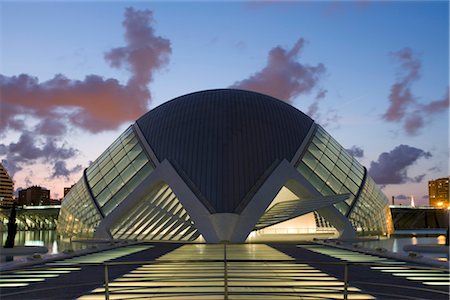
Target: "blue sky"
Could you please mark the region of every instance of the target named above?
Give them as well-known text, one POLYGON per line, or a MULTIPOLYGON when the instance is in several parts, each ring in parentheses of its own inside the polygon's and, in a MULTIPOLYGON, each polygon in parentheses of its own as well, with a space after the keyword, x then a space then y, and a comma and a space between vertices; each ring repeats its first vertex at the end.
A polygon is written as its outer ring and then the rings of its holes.
MULTIPOLYGON (((291 63, 314 67, 322 64, 325 70, 313 86, 284 100, 306 113, 313 103, 317 103, 319 115, 311 116, 347 148, 356 147, 364 150, 364 155, 358 158, 369 170, 372 162, 379 163, 379 155, 386 151, 388 159, 395 159, 400 145, 410 159, 399 165, 384 162, 384 171, 393 173, 395 178, 381 178, 386 196, 413 195, 419 203, 424 202, 423 196, 427 194, 427 180, 449 175, 448 104, 435 111, 426 108, 431 102, 445 99, 449 82, 449 7, 446 1, 407 1, 285 2, 153 2, 149 1, 129 2, 120 1, 80 2, 75 3, 2 1, 1 6, 1 59, 0 72, 5 80, 23 73, 38 78, 41 84, 60 73, 72 80, 84 81, 86 75, 94 74, 105 79, 112 78, 125 85, 130 76, 129 70, 112 68, 103 56, 112 49, 125 46, 123 21, 125 9, 132 6, 135 11, 151 10, 155 21, 150 25, 156 36, 169 41, 171 51, 167 55, 167 62, 154 69, 152 79, 147 85, 152 97, 147 103, 148 110, 175 97, 195 91, 213 88, 224 88, 251 78, 266 68, 270 51, 276 47, 289 51, 301 37, 306 42, 291 63), (405 106, 406 115, 395 121, 387 121, 383 116, 391 106, 390 93, 394 85, 405 81, 409 74, 408 63, 418 66, 416 75, 402 87, 412 95, 405 106), (407 117, 421 117, 422 124, 409 134, 405 129, 407 117), (320 90, 326 90, 326 96, 320 100, 315 99, 320 90), (402 60, 399 53, 411 53, 406 60, 402 60)), ((66 153, 66 166, 57 170, 55 160, 45 156, 44 151, 48 136, 36 134, 36 128, 42 121, 44 112, 29 115, 24 108, 33 101, 32 97, 21 106, 17 116, 25 125, 15 128, 5 125, 2 131, 0 158, 18 169, 14 175, 16 188, 38 183, 61 195, 63 186, 68 186, 79 178, 82 170, 104 150, 133 120, 124 118, 115 128, 94 131, 78 126, 69 126, 65 132, 54 138, 54 149, 73 149, 74 153, 66 153), (24 131, 35 132, 34 155, 23 151, 16 155, 11 154, 24 131)), ((10 104, 9 93, 2 94, 2 109, 10 104)))

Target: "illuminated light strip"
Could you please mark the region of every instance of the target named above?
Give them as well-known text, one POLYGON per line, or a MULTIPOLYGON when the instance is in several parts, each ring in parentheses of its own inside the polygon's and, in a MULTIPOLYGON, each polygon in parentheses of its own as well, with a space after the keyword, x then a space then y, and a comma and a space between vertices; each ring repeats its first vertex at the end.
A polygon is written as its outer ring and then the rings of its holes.
POLYGON ((73 271, 80 270, 80 268, 72 268, 69 270, 60 270, 60 271, 52 269, 38 270, 40 271, 34 270, 29 270, 31 271, 25 270, 16 271, 13 273, 20 274, 53 274, 51 273, 57 274, 61 274, 70 273, 73 271))
POLYGON ((371 269, 382 270, 394 270, 392 271, 401 270, 411 270, 410 268, 402 266, 372 266, 371 269))
MULTIPOLYGON (((59 267, 51 268, 51 267, 47 269, 31 270, 20 270, 4 275, 0 275, 0 287, 15 287, 26 286, 31 283, 44 281, 48 278, 53 278, 58 277, 62 274, 66 274, 82 269, 79 267, 59 267)), ((109 259, 113 259, 133 253, 151 248, 153 246, 129 246, 129 249, 117 249, 109 250, 109 255, 101 255, 105 253, 101 253, 89 254, 81 258, 73 258, 60 262, 52 262, 48 264, 49 266, 57 264, 72 264, 82 262, 104 262, 101 260, 105 258, 109 259)))
POLYGON ((423 282, 423 284, 428 285, 449 285, 450 287, 450 282, 423 282))
POLYGON ((74 270, 78 270, 81 268, 70 268, 70 270, 60 268, 60 270, 49 270, 45 269, 41 270, 20 270, 16 271, 6 274, 0 275, 0 287, 16 287, 27 286, 31 283, 44 281, 48 278, 54 278, 58 276, 63 273, 69 273, 74 270))
MULTIPOLYGON (((34 278, 36 277, 32 274, 14 274, 14 273, 12 274, 4 275, 0 276, 0 281, 4 278, 2 277, 15 278, 34 278)), ((41 273, 43 274, 39 274, 39 277, 46 278, 50 278, 57 277, 61 274, 47 274, 41 273)))
POLYGON ((436 270, 417 269, 400 269, 398 270, 380 270, 381 272, 390 273, 394 273, 400 271, 405 273, 409 273, 424 272, 432 274, 437 273, 442 273, 442 271, 436 270))
POLYGON ((22 282, 26 281, 27 282, 32 282, 45 281, 45 278, 27 278, 24 280, 24 279, 6 278, 0 278, 0 283, 7 282, 22 282))
POLYGON ((0 283, 0 287, 22 287, 30 285, 27 283, 0 283))
POLYGON ((415 274, 407 273, 392 273, 392 275, 397 276, 412 276, 410 275, 419 276, 440 276, 448 278, 450 278, 450 274, 446 273, 413 273, 415 274))
MULTIPOLYGON (((216 245, 209 247, 194 245, 185 245, 169 253, 158 259, 159 263, 142 266, 109 283, 111 299, 154 297, 175 297, 198 299, 224 297, 223 262, 189 262, 189 259, 197 260, 204 259, 223 260, 223 245, 216 245), (182 263, 178 262, 170 263, 170 259, 187 260, 182 263)), ((271 296, 278 298, 285 296, 292 297, 296 295, 305 298, 316 298, 320 295, 325 295, 325 299, 330 299, 337 295, 342 299, 343 282, 306 264, 298 264, 292 263, 292 258, 287 259, 282 255, 272 255, 280 252, 265 245, 229 245, 231 255, 243 260, 260 259, 284 259, 287 263, 279 262, 231 262, 227 263, 229 297, 246 299, 255 298, 271 296)), ((354 287, 349 287, 349 299, 374 299, 374 296, 358 293, 360 290, 354 287)), ((99 287, 91 292, 92 294, 79 299, 96 299, 95 296, 104 299, 105 288, 99 287), (101 295, 92 295, 95 293, 102 293, 101 295)))

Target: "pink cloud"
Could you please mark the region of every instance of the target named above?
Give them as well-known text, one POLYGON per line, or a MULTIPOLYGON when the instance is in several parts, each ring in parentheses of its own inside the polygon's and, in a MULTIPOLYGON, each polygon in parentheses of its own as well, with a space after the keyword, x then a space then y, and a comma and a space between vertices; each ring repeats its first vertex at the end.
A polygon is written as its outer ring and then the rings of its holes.
POLYGON ((406 111, 410 105, 414 104, 414 98, 410 89, 412 83, 420 78, 420 72, 421 62, 413 54, 411 48, 405 48, 397 52, 391 53, 391 55, 399 61, 401 65, 401 73, 396 83, 391 88, 389 97, 390 105, 388 109, 383 116, 384 119, 388 121, 400 121, 405 115, 406 111))
POLYGON ((424 126, 433 119, 431 116, 449 109, 449 104, 448 87, 445 96, 441 99, 424 104, 418 103, 411 90, 412 84, 420 78, 421 62, 409 47, 396 52, 390 54, 400 63, 399 71, 397 77, 397 81, 392 85, 389 96, 389 107, 382 117, 385 120, 389 122, 402 122, 403 128, 408 135, 417 135, 424 126))
POLYGON ((319 80, 326 70, 324 65, 320 63, 315 66, 310 66, 306 64, 299 63, 297 60, 305 43, 304 39, 300 38, 290 50, 284 49, 278 46, 270 50, 268 57, 266 66, 260 71, 254 74, 248 78, 238 82, 234 83, 232 87, 242 89, 255 91, 266 94, 287 102, 292 102, 294 98, 301 94, 308 93, 317 85, 319 80))
MULTIPOLYGON (((68 121, 71 125, 94 133, 118 128, 123 123, 134 120, 147 111, 148 104, 151 99, 151 95, 148 85, 153 79, 153 73, 167 64, 171 53, 170 41, 155 35, 152 25, 153 20, 152 12, 148 10, 136 11, 132 8, 127 8, 124 21, 126 46, 113 49, 105 54, 105 59, 114 67, 119 68, 124 67, 131 72, 131 76, 126 84, 121 84, 117 79, 105 79, 98 75, 87 75, 84 80, 72 80, 59 73, 48 81, 40 82, 38 78, 25 74, 9 77, 0 75, 0 81, 2 108, 0 114, 0 130, 14 129, 21 130, 26 126, 21 117, 31 116, 44 122, 48 118, 68 121)), ((39 126, 46 131, 50 130, 47 123, 39 126)))

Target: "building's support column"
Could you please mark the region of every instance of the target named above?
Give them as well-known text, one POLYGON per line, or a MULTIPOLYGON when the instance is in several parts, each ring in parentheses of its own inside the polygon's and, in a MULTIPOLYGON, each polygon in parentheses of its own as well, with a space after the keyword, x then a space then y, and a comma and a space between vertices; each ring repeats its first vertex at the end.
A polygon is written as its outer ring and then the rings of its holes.
POLYGON ((317 212, 323 217, 332 225, 336 228, 339 233, 339 238, 343 240, 351 240, 356 238, 356 232, 350 222, 340 211, 332 205, 322 208, 318 209, 317 212))

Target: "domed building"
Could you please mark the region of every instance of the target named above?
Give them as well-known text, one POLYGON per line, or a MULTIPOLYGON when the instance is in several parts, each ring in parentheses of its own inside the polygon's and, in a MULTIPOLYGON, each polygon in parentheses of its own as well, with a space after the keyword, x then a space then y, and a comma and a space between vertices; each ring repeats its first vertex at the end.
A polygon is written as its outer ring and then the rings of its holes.
POLYGON ((367 173, 367 169, 361 165, 320 126, 305 114, 288 104, 272 97, 249 91, 225 89, 198 92, 178 97, 159 106, 145 114, 132 125, 85 170, 83 176, 64 199, 58 221, 58 230, 61 235, 71 237, 185 241, 204 240, 208 242, 243 242, 251 236, 274 233, 273 228, 284 228, 286 233, 313 232, 323 226, 336 231, 343 238, 353 238, 358 235, 389 234, 392 230, 392 222, 387 199, 367 173))

